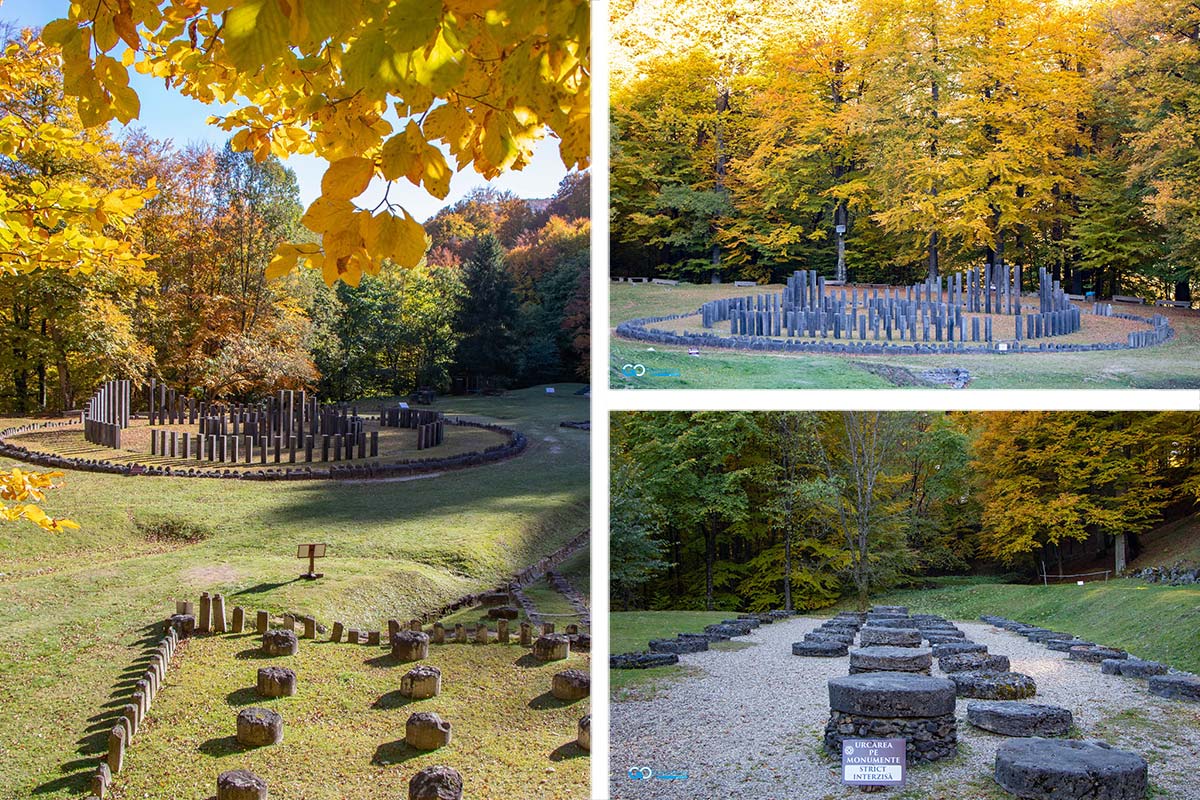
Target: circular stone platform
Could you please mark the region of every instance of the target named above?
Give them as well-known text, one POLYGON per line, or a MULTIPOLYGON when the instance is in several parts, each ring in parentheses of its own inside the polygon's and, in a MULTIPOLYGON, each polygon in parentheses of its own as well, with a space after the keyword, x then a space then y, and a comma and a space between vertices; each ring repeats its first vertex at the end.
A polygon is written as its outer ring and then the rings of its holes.
POLYGON ((1101 673, 1136 678, 1147 678, 1157 675, 1165 675, 1168 671, 1167 666, 1158 662, 1150 661, 1134 658, 1125 659, 1106 659, 1101 662, 1101 673))
POLYGON ((952 673, 948 676, 955 686, 958 697, 992 700, 1015 700, 1033 697, 1036 693, 1036 683, 1032 677, 1017 672, 986 672, 969 671, 952 673))
POLYGON ((1066 735, 1074 721, 1070 710, 1056 706, 1013 701, 973 701, 967 704, 967 721, 973 726, 999 734, 1017 737, 1042 736, 1042 737, 1066 735))
POLYGON ((995 780, 1002 788, 1018 797, 1033 800, 1143 800, 1147 790, 1147 762, 1136 753, 1114 749, 1102 742, 1029 738, 1006 742, 998 749, 995 765, 995 780))
POLYGON ((792 654, 798 656, 821 657, 839 657, 848 655, 848 647, 845 643, 831 640, 823 641, 806 640, 792 644, 792 654))
POLYGON ((988 649, 986 645, 965 641, 954 641, 956 642, 937 643, 932 646, 932 653, 935 658, 940 658, 951 655, 963 653, 987 653, 988 649))
POLYGON ((907 754, 910 763, 933 761, 955 755, 957 748, 954 685, 949 681, 917 674, 893 672, 870 672, 832 679, 828 682, 830 717, 825 729, 824 741, 826 750, 834 755, 840 753, 842 741, 848 738, 905 738, 907 754))
POLYGON ((945 673, 953 673, 970 671, 985 672, 1008 672, 1010 668, 1010 662, 1008 656, 974 652, 967 652, 941 656, 938 660, 938 666, 945 673))
POLYGON ((922 635, 917 629, 907 628, 873 627, 868 626, 861 630, 859 636, 860 644, 865 647, 878 646, 911 647, 915 648, 920 646, 922 642, 922 635))
POLYGON ((1067 651, 1070 660, 1092 663, 1100 663, 1107 659, 1127 659, 1129 654, 1122 650, 1100 646, 1074 646, 1067 651))
POLYGON ((910 647, 874 646, 849 650, 849 673, 854 674, 876 672, 900 672, 929 674, 932 666, 932 655, 930 650, 910 647))

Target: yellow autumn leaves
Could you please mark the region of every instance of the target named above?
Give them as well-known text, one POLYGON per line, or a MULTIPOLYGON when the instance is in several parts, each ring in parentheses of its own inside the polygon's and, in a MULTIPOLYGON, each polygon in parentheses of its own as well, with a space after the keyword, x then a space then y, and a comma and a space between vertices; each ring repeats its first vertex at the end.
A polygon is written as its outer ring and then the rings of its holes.
POLYGON ((0 519, 11 522, 22 520, 28 521, 50 532, 59 532, 69 528, 76 529, 81 526, 71 520, 51 518, 35 503, 44 501, 47 490, 56 488, 55 479, 63 476, 62 472, 50 472, 40 473, 14 468, 7 471, 0 471, 0 519))
POLYGON ((304 225, 321 236, 321 244, 291 243, 278 248, 269 274, 282 275, 299 263, 321 270, 326 280, 356 282, 389 260, 406 267, 420 263, 428 241, 409 213, 385 201, 377 215, 358 210, 352 204, 376 176, 390 182, 403 178, 440 199, 447 196, 453 171, 471 167, 488 179, 530 163, 534 145, 549 132, 558 137, 561 159, 569 168, 588 165, 590 4, 583 0, 308 0, 109 0, 99 3, 72 3, 68 17, 46 26, 47 35, 62 46, 66 81, 90 125, 137 115, 126 73, 129 67, 161 79, 184 94, 205 103, 234 103, 236 109, 212 121, 233 134, 233 146, 264 160, 268 155, 315 154, 330 162, 319 199, 305 216, 304 225), (123 43, 126 48, 118 61, 107 52, 123 43))

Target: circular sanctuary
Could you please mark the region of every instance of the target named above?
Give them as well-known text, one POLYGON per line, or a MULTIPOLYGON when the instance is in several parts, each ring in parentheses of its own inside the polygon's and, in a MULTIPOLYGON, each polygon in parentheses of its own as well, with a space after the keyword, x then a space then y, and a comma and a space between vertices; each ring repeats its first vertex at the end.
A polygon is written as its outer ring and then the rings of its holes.
POLYGON ((502 426, 449 417, 437 410, 382 405, 370 416, 347 404, 324 404, 305 391, 282 390, 253 404, 212 403, 187 397, 151 378, 145 394, 145 415, 136 417, 131 411, 135 390, 130 380, 112 380, 102 384, 76 421, 25 424, 0 431, 0 454, 46 467, 127 474, 274 479, 389 477, 463 468, 515 457, 525 450, 528 441, 522 433, 502 426))
POLYGON ((1111 303, 1076 304, 1044 267, 1040 269, 1034 295, 1025 294, 1021 266, 1002 266, 971 269, 904 287, 846 286, 827 281, 814 270, 795 271, 780 293, 709 300, 693 313, 630 320, 616 327, 617 336, 660 344, 775 351, 868 354, 992 353, 1137 349, 1163 343, 1175 334, 1166 317, 1158 314, 1147 317, 1115 311, 1111 303))

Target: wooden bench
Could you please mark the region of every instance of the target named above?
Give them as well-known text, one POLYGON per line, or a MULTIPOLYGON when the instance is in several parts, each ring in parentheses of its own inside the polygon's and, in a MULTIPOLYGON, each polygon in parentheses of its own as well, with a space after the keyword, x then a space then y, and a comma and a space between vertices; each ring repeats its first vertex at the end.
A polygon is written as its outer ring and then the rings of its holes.
POLYGON ((1192 304, 1191 301, 1158 300, 1157 300, 1154 305, 1161 307, 1172 307, 1190 309, 1192 304))
POLYGON ((1143 298, 1137 297, 1118 295, 1114 295, 1111 299, 1114 302, 1118 302, 1132 304, 1143 305, 1145 301, 1143 298))
POLYGON ((655 278, 650 282, 657 285, 676 286, 680 281, 671 279, 655 278))

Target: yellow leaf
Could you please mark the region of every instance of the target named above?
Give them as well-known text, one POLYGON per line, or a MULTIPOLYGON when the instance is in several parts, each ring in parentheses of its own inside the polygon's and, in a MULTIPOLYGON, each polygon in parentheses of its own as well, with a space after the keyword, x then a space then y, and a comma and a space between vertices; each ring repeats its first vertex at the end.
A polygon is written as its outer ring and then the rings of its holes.
POLYGON ((399 0, 389 9, 386 22, 389 41, 394 50, 403 52, 425 47, 441 24, 442 5, 424 0, 399 0))
POLYGON ((441 151, 433 145, 427 145, 425 153, 423 182, 427 190, 437 198, 443 199, 448 195, 452 173, 441 151))
POLYGON ((348 199, 331 197, 326 195, 322 195, 316 199, 301 218, 300 222, 308 229, 319 233, 340 227, 347 227, 352 224, 352 218, 355 208, 348 199))
POLYGON ((253 73, 259 68, 276 60, 287 46, 287 34, 291 24, 283 14, 277 0, 244 0, 225 13, 223 31, 225 47, 233 64, 241 70, 253 73))
POLYGON ((402 218, 385 212, 366 221, 366 244, 368 252, 376 258, 390 258, 396 265, 406 268, 418 266, 425 257, 430 241, 422 226, 404 210, 402 218))
POLYGON ((333 161, 321 179, 322 194, 335 199, 353 199, 365 191, 374 173, 374 162, 370 159, 356 156, 352 156, 333 161))

